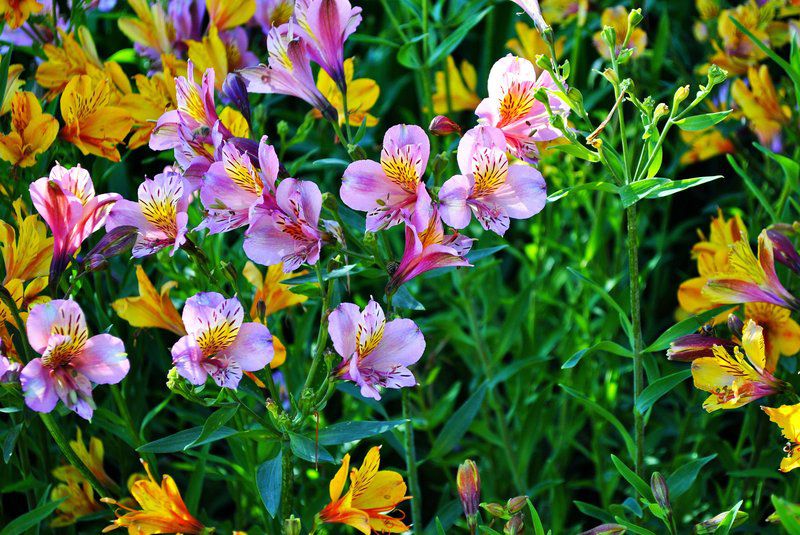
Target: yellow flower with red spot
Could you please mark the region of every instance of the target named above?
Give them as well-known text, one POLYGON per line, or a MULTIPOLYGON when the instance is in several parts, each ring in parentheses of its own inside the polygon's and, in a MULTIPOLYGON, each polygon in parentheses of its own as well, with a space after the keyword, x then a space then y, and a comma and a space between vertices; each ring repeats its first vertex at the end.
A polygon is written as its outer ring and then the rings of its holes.
POLYGON ((753 320, 764 329, 767 364, 767 368, 775 369, 780 356, 792 356, 800 351, 800 324, 791 318, 789 309, 767 303, 746 303, 744 309, 745 318, 753 320))
POLYGON ((136 265, 136 273, 140 296, 117 299, 111 305, 118 316, 128 322, 131 326, 139 328, 159 328, 171 331, 181 336, 185 335, 186 331, 181 317, 170 299, 169 294, 172 289, 177 286, 177 282, 171 281, 164 284, 158 293, 141 265, 136 265))
POLYGON ((754 66, 765 57, 764 52, 736 27, 730 18, 734 18, 738 21, 761 41, 769 43, 770 32, 767 30, 774 16, 774 9, 762 9, 755 0, 751 0, 733 8, 720 11, 717 17, 717 32, 719 39, 712 41, 715 51, 709 62, 727 70, 730 74, 742 75, 746 73, 749 67, 754 66))
POLYGON ((29 167, 35 164, 37 156, 49 148, 57 136, 59 127, 58 121, 51 115, 43 112, 40 102, 32 92, 23 91, 15 94, 12 100, 11 132, 7 134, 0 134, 0 158, 16 166, 23 167, 29 167))
POLYGON ((67 84, 60 101, 61 113, 65 123, 61 131, 61 138, 73 144, 84 154, 93 154, 117 162, 121 159, 116 147, 127 135, 133 124, 132 116, 123 108, 111 105, 112 89, 108 80, 104 78, 97 81, 85 74, 74 78, 67 84))
MULTIPOLYGON (((0 117, 11 110, 11 104, 14 96, 23 85, 26 82, 20 78, 23 71, 22 65, 18 64, 10 64, 8 70, 5 88, 0 100, 0 117)), ((2 56, 0 56, 0 61, 2 61, 2 56)))
POLYGON ((291 273, 284 273, 282 263, 269 266, 264 276, 252 262, 248 261, 245 266, 242 273, 256 291, 250 311, 250 315, 253 320, 263 322, 266 317, 280 310, 307 302, 308 296, 291 292, 291 286, 283 283, 284 280, 303 275, 306 271, 291 273), (258 311, 262 308, 263 312, 258 311))
POLYGON ((763 328, 749 319, 745 322, 742 338, 742 347, 735 346, 733 356, 723 347, 717 344, 712 348, 713 356, 698 358, 692 361, 691 370, 695 387, 711 394, 702 406, 706 411, 711 412, 721 409, 730 409, 737 408, 760 398, 781 392, 785 388, 785 384, 773 376, 774 368, 769 367, 766 358, 763 328))
POLYGON ((172 477, 164 474, 160 486, 153 476, 147 463, 142 461, 148 478, 135 481, 130 488, 131 494, 141 509, 135 509, 109 498, 102 498, 103 502, 118 506, 117 517, 103 532, 108 532, 121 527, 127 527, 130 534, 147 535, 165 533, 178 533, 186 535, 192 535, 201 533, 205 530, 205 526, 192 516, 188 510, 172 477))
POLYGON ((681 131, 681 137, 684 143, 689 146, 688 150, 681 156, 680 161, 681 165, 687 165, 707 160, 719 155, 733 153, 735 149, 733 142, 725 137, 722 133, 713 127, 705 130, 692 132, 688 131, 681 131))
POLYGON ((21 198, 13 202, 15 227, 4 221, 0 221, 0 254, 2 254, 5 271, 3 282, 5 284, 14 279, 29 281, 39 277, 47 277, 53 252, 53 237, 47 237, 47 227, 37 214, 26 215, 25 204, 21 198))
POLYGON ((436 71, 435 76, 435 83, 436 91, 433 95, 433 102, 434 112, 438 114, 444 114, 457 111, 473 111, 481 103, 476 91, 477 83, 477 74, 474 66, 464 59, 458 68, 452 56, 448 56, 446 63, 446 71, 436 71))
MULTIPOLYGON (((507 41, 505 46, 516 55, 527 59, 535 65, 537 55, 549 55, 549 48, 537 29, 528 25, 523 22, 519 21, 515 23, 515 28, 517 36, 507 41)), ((563 35, 555 41, 555 46, 556 56, 561 57, 566 39, 563 35)))
POLYGON ((779 137, 782 127, 791 121, 791 108, 787 105, 782 103, 779 94, 774 85, 766 64, 758 68, 752 67, 748 69, 749 88, 742 79, 735 80, 731 90, 733 98, 740 108, 742 113, 747 120, 749 128, 756 134, 761 144, 769 146, 779 137))
POLYGON ((37 0, 0 0, 0 14, 4 19, 6 24, 13 29, 17 29, 25 23, 32 14, 38 14, 44 9, 44 5, 37 0))
POLYGON ((173 85, 172 92, 174 92, 174 84, 171 80, 167 81, 162 72, 150 77, 139 74, 135 75, 134 78, 138 92, 124 95, 118 105, 129 113, 133 121, 133 133, 128 141, 128 148, 134 149, 147 144, 158 119, 165 111, 176 108, 177 104, 171 93, 169 85, 173 85))
POLYGON ((783 436, 787 439, 787 443, 783 449, 786 454, 785 458, 781 461, 779 470, 782 472, 788 472, 800 466, 800 404, 794 405, 784 405, 777 408, 761 407, 769 417, 771 421, 777 424, 781 428, 783 436))
MULTIPOLYGON (((631 32, 629 39, 627 43, 625 41, 628 25, 628 10, 623 6, 615 6, 617 7, 606 8, 601 15, 601 27, 609 26, 615 29, 616 37, 616 50, 618 51, 624 48, 633 48, 632 57, 636 59, 645 49, 648 42, 648 38, 646 32, 640 28, 634 28, 631 32)), ((606 59, 610 59, 610 53, 609 48, 602 37, 602 32, 596 32, 593 38, 594 45, 600 55, 606 59)))
MULTIPOLYGON (((366 117, 366 126, 375 126, 379 119, 368 113, 377 102, 380 92, 380 88, 375 80, 366 78, 354 79, 354 58, 347 58, 344 63, 345 78, 347 86, 347 96, 349 112, 349 124, 353 126, 360 126, 366 117)), ((317 79, 316 85, 318 89, 337 110, 339 123, 343 125, 345 121, 344 105, 341 91, 333 80, 324 70, 320 70, 317 79)), ((322 113, 314 107, 312 114, 317 118, 322 118, 322 113)))
POLYGON ((380 447, 376 446, 369 450, 360 468, 350 470, 350 486, 347 492, 343 494, 348 474, 350 459, 349 453, 345 455, 340 468, 330 483, 329 490, 331 501, 318 515, 324 523, 339 523, 349 525, 365 535, 375 532, 382 533, 402 533, 410 529, 400 518, 390 516, 400 503, 411 498, 405 495, 407 487, 400 473, 388 470, 379 470, 380 458, 380 447))
POLYGON ((160 3, 156 2, 149 4, 147 0, 127 0, 137 17, 122 17, 118 19, 118 27, 131 41, 160 55, 165 54, 171 54, 173 50, 172 44, 175 38, 175 29, 171 20, 160 3))
POLYGON ((211 24, 220 31, 236 27, 246 23, 252 18, 256 11, 256 0, 206 0, 206 4, 211 24))

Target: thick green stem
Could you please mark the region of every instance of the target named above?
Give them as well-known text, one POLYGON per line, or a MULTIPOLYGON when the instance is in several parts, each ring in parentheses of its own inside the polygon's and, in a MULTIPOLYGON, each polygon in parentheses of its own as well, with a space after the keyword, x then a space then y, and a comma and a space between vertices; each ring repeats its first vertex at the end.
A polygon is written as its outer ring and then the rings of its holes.
POLYGON ((627 208, 627 235, 628 248, 630 300, 633 347, 634 400, 633 407, 636 451, 635 466, 636 473, 641 476, 643 472, 644 456, 644 422, 643 415, 637 410, 637 402, 643 389, 644 377, 643 363, 641 317, 641 293, 639 276, 638 239, 638 226, 636 204, 627 208))
POLYGON ((407 420, 405 436, 405 456, 409 488, 412 496, 411 507, 412 533, 421 533, 422 526, 421 507, 421 493, 419 485, 417 466, 413 426, 413 422, 410 407, 410 392, 407 387, 402 390, 402 417, 407 420))

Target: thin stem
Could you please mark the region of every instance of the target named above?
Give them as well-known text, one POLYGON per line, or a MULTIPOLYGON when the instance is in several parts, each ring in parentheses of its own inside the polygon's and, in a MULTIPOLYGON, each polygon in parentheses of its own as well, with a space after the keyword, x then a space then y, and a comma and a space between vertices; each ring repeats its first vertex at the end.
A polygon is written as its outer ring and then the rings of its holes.
POLYGON ((325 289, 324 281, 319 262, 314 267, 316 272, 321 294, 322 294, 320 317, 320 324, 317 338, 312 362, 302 390, 310 388, 315 374, 324 351, 327 340, 328 333, 327 329, 328 315, 328 309, 330 297, 330 292, 325 289))
POLYGON ((644 453, 644 421, 643 416, 637 409, 637 402, 643 389, 644 376, 643 367, 643 348, 641 326, 641 294, 639 275, 638 226, 636 204, 627 208, 627 232, 629 271, 630 305, 633 342, 634 406, 633 410, 634 418, 636 455, 635 462, 635 470, 638 475, 643 475, 644 453))
POLYGON ((401 392, 402 408, 402 417, 407 420, 405 436, 405 457, 409 487, 412 496, 411 505, 412 533, 419 533, 422 527, 421 504, 421 494, 418 477, 414 436, 413 423, 410 406, 410 392, 408 388, 403 388, 401 392))
POLYGON ((347 90, 342 91, 343 112, 345 120, 345 129, 347 133, 347 137, 348 143, 352 136, 349 119, 349 110, 348 103, 347 90))

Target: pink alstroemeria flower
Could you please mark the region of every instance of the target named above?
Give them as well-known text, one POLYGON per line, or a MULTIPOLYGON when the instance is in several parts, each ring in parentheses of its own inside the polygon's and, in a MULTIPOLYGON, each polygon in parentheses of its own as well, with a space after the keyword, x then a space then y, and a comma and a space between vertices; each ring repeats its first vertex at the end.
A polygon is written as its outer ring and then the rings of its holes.
POLYGON ((92 396, 92 384, 117 384, 127 375, 130 366, 122 340, 109 334, 102 334, 89 337, 84 315, 78 304, 71 300, 55 300, 34 306, 27 319, 27 334, 32 348, 41 355, 27 363, 20 374, 20 382, 27 406, 37 412, 52 412, 60 398, 69 409, 85 419, 90 420, 95 406, 92 396))
POLYGON ((277 187, 275 197, 254 209, 249 227, 245 234, 244 250, 249 259, 259 264, 268 266, 283 263, 283 269, 286 273, 293 271, 304 263, 314 265, 319 259, 322 243, 322 234, 318 227, 322 201, 321 192, 315 183, 286 177, 277 187))
POLYGON ((299 27, 299 31, 308 44, 308 53, 312 60, 328 73, 343 93, 347 90, 344 69, 344 44, 346 40, 356 29, 362 20, 360 7, 353 8, 348 0, 297 0, 295 10, 295 17, 299 27))
POLYGON ((344 172, 340 193, 343 202, 353 210, 367 211, 366 230, 371 232, 390 227, 405 221, 420 227, 426 226, 432 214, 432 202, 423 180, 430 153, 429 139, 420 126, 402 124, 393 126, 385 133, 380 163, 370 160, 361 160, 351 163, 344 172))
POLYGON ((510 0, 518 5, 530 16, 539 32, 543 32, 550 27, 544 19, 543 17, 541 8, 538 0, 510 0))
POLYGON ((444 183, 439 193, 441 217, 445 223, 456 229, 467 227, 473 212, 484 229, 503 235, 509 226, 509 218, 526 219, 541 211, 546 202, 546 185, 540 171, 526 164, 509 165, 505 138, 502 131, 494 127, 482 125, 470 130, 464 135, 458 146, 457 159, 462 174, 454 176, 444 183))
POLYGON ((438 210, 434 209, 434 213, 424 230, 418 233, 412 225, 407 225, 405 231, 405 249, 400 263, 392 275, 386 290, 387 294, 392 294, 402 285, 425 272, 444 267, 452 267, 471 266, 465 257, 471 248, 474 240, 461 234, 445 235, 438 210))
POLYGON ((350 303, 342 303, 330 313, 328 331, 336 351, 343 359, 338 368, 337 376, 346 380, 352 381, 358 385, 363 396, 378 400, 382 397, 377 387, 392 388, 414 387, 417 383, 414 376, 407 366, 414 364, 420 359, 425 349, 424 337, 417 325, 411 319, 397 319, 387 322, 383 311, 378 303, 371 299, 362 313, 357 305, 350 303))
POLYGON ((243 323, 244 310, 237 298, 225 299, 219 292, 197 293, 187 300, 183 309, 182 318, 188 334, 179 339, 171 349, 173 361, 180 375, 195 385, 203 385, 209 374, 220 387, 236 389, 244 372, 254 372, 264 369, 274 357, 272 336, 266 326, 253 322, 243 323))
POLYGON ((0 353, 0 383, 6 383, 15 381, 18 378, 21 367, 20 363, 12 361, 7 357, 0 353))
POLYGON ((338 121, 338 113, 333 106, 317 88, 310 65, 308 47, 305 41, 294 34, 294 25, 291 21, 281 26, 271 28, 267 36, 268 65, 261 64, 257 66, 243 69, 239 72, 248 84, 248 91, 252 93, 274 93, 292 96, 302 99, 318 110, 330 121, 338 121))
POLYGON ((547 110, 544 104, 535 98, 536 91, 541 88, 549 92, 549 104, 553 113, 566 114, 569 110, 568 106, 553 94, 557 87, 551 75, 545 71, 538 75, 533 64, 526 59, 509 54, 496 62, 490 70, 488 81, 489 96, 480 103, 476 110, 476 114, 483 123, 502 129, 510 149, 518 158, 534 163, 538 155, 537 142, 550 141, 562 136, 562 132, 550 124, 547 110))
POLYGON ((50 228, 54 239, 54 251, 50 271, 50 282, 56 284, 72 256, 89 236, 104 225, 108 213, 121 196, 115 193, 96 195, 90 173, 79 166, 68 169, 56 163, 48 177, 42 177, 31 184, 29 189, 33 205, 50 228))
POLYGON ((170 256, 174 254, 186 240, 188 217, 187 211, 190 200, 190 192, 181 175, 175 171, 167 170, 151 179, 147 179, 138 187, 138 202, 123 200, 117 201, 110 213, 106 225, 106 232, 122 226, 132 226, 138 228, 137 237, 132 249, 132 257, 139 258, 153 254, 167 247, 171 247, 170 256))
POLYGON ((207 216, 198 228, 208 228, 211 234, 225 232, 246 225, 255 206, 262 202, 265 195, 274 195, 279 166, 277 155, 273 147, 267 143, 267 136, 263 136, 258 146, 258 170, 253 164, 247 152, 240 151, 233 142, 225 142, 221 150, 221 159, 210 166, 200 191, 200 197, 207 216))

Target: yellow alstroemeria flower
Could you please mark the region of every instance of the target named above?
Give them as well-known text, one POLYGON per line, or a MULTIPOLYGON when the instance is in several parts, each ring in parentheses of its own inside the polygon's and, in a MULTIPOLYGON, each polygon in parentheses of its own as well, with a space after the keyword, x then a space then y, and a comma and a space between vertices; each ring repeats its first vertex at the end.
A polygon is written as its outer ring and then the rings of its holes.
POLYGON ((114 481, 110 478, 104 469, 104 446, 101 440, 96 437, 91 437, 89 441, 89 447, 87 448, 84 442, 81 430, 77 427, 76 439, 69 442, 70 446, 83 463, 104 486, 111 487, 115 485, 114 481))
POLYGON ((461 63, 460 69, 456 67, 455 60, 449 55, 446 61, 446 71, 436 71, 435 76, 436 91, 432 97, 434 112, 438 114, 445 114, 458 111, 473 111, 481 101, 476 92, 477 82, 477 75, 474 66, 464 59, 461 63))
POLYGON ((716 40, 712 42, 716 53, 710 58, 710 63, 715 64, 728 71, 729 75, 742 75, 746 73, 749 67, 757 65, 765 56, 764 52, 733 24, 731 18, 735 18, 761 41, 769 42, 769 36, 768 27, 774 16, 774 10, 762 10, 754 0, 750 0, 734 8, 720 11, 717 17, 717 33, 721 42, 716 40))
POLYGON ((61 482, 52 489, 51 496, 51 501, 64 500, 55 511, 54 518, 50 523, 50 527, 57 528, 72 525, 80 518, 102 511, 105 507, 95 500, 94 491, 89 481, 85 479, 79 471, 70 465, 55 469, 52 473, 55 478, 61 482))
MULTIPOLYGON (((366 78, 354 79, 354 58, 347 58, 344 63, 344 69, 347 88, 347 96, 349 112, 349 124, 353 126, 360 126, 366 117, 366 126, 372 127, 378 123, 378 119, 369 113, 379 97, 380 88, 375 80, 366 78)), ((316 85, 319 90, 335 108, 338 114, 339 124, 343 125, 345 120, 344 106, 341 91, 333 80, 324 70, 320 70, 317 79, 316 85)), ((313 108, 312 113, 315 118, 322 118, 321 112, 313 108)))
MULTIPOLYGON (((4 115, 10 111, 11 111, 11 104, 14 96, 24 84, 24 80, 20 79, 23 69, 22 65, 18 64, 11 64, 9 66, 6 85, 0 101, 0 116, 4 115)), ((2 61, 2 57, 0 54, 0 61, 2 61)))
POLYGON ((749 87, 741 78, 734 81, 731 92, 734 100, 740 107, 742 113, 748 121, 748 126, 757 136, 761 144, 769 147, 780 134, 782 127, 791 121, 791 108, 787 105, 781 103, 781 99, 774 85, 766 65, 756 68, 751 66, 748 70, 749 87))
POLYGON ((51 115, 43 112, 41 105, 33 93, 26 91, 21 91, 14 95, 11 105, 12 109, 11 130, 10 134, 0 134, 0 158, 16 166, 23 167, 29 167, 35 164, 37 156, 49 148, 57 136, 59 127, 58 121, 51 115))
POLYGON ((231 67, 235 68, 240 57, 238 49, 232 46, 226 46, 219 36, 219 30, 212 25, 201 41, 189 40, 185 41, 188 48, 188 57, 193 63, 198 72, 204 72, 209 68, 213 68, 215 73, 215 87, 219 91, 231 67))
POLYGON ((233 136, 238 137, 249 138, 251 133, 249 123, 239 110, 226 106, 219 114, 219 121, 230 131, 233 136))
POLYGON ((788 472, 800 466, 800 404, 794 405, 784 405, 777 408, 761 407, 769 417, 771 421, 777 424, 781 429, 783 436, 788 440, 783 450, 786 454, 785 458, 781 461, 779 470, 782 472, 788 472))
POLYGON ((256 0, 206 0, 206 5, 210 20, 212 26, 221 31, 245 24, 252 18, 256 11, 256 0))
POLYGON ((245 266, 242 273, 255 290, 253 301, 250 311, 251 318, 255 321, 263 322, 266 317, 280 310, 306 302, 309 296, 293 293, 290 286, 281 282, 287 279, 303 275, 306 271, 291 273, 284 273, 282 263, 274 265, 268 267, 264 276, 252 262, 248 261, 245 266))
MULTIPOLYGON (((628 23, 628 10, 623 6, 615 6, 617 7, 606 8, 601 15, 601 28, 607 26, 613 27, 616 33, 616 49, 619 50, 623 48, 633 48, 632 58, 637 58, 645 49, 647 45, 648 39, 646 32, 638 27, 633 29, 628 42, 624 44, 628 23)), ((602 38, 602 32, 596 32, 593 37, 594 46, 600 55, 605 59, 610 59, 609 47, 602 38)))
POLYGON ((157 51, 159 55, 173 53, 172 44, 175 38, 175 29, 171 19, 167 16, 160 2, 149 4, 147 0, 127 0, 137 17, 122 17, 118 19, 118 27, 131 41, 145 48, 157 51))
POLYGON ((695 387, 712 394, 702 405, 706 411, 711 412, 721 409, 730 409, 737 408, 760 398, 778 393, 785 388, 785 384, 774 377, 766 359, 764 334, 763 329, 752 320, 748 319, 743 327, 742 344, 743 354, 739 346, 734 347, 733 356, 722 346, 713 346, 713 357, 702 357, 692 361, 691 370, 695 387))
POLYGON ((589 0, 541 0, 540 5, 544 19, 549 23, 554 25, 565 24, 569 23, 573 18, 577 17, 579 26, 584 26, 589 0))
POLYGON ((342 465, 330 483, 329 490, 331 501, 318 515, 321 521, 328 523, 339 523, 349 525, 365 535, 369 535, 373 532, 384 533, 402 533, 410 529, 401 519, 389 516, 400 503, 411 498, 405 495, 407 488, 402 476, 397 472, 386 470, 379 470, 380 458, 380 447, 376 446, 369 450, 360 468, 349 470, 350 457, 347 453, 342 460, 342 465), (350 477, 350 487, 343 496, 343 492, 349 471, 350 477))
POLYGON ((765 343, 768 369, 775 369, 780 356, 792 356, 800 352, 800 325, 790 316, 790 310, 768 303, 746 303, 744 309, 745 318, 751 319, 764 328, 765 343))
POLYGON ((733 153, 735 149, 734 145, 731 140, 724 137, 719 131, 714 128, 710 128, 702 131, 681 131, 681 137, 684 143, 688 145, 689 149, 681 156, 680 161, 681 165, 687 165, 707 160, 719 155, 733 153))
MULTIPOLYGON (((728 271, 730 246, 739 241, 746 235, 746 228, 740 216, 736 215, 726 220, 720 209, 716 218, 712 218, 710 226, 710 233, 708 237, 698 229, 700 241, 693 246, 691 254, 697 261, 699 276, 688 280, 681 284, 678 291, 678 301, 682 309, 691 314, 698 314, 713 308, 718 305, 702 292, 709 278, 719 273, 728 271)), ((727 318, 728 310, 716 318, 723 321, 727 318)))
MULTIPOLYGON (((517 36, 507 41, 505 46, 516 55, 527 59, 535 65, 537 55, 549 55, 549 49, 547 45, 536 28, 530 26, 523 22, 519 21, 515 23, 515 28, 517 36)), ((555 45, 556 55, 560 58, 563 53, 564 46, 566 38, 562 36, 556 40, 555 45)))
POLYGON ((12 29, 16 29, 22 26, 27 21, 31 14, 38 14, 44 9, 44 5, 37 0, 0 0, 0 16, 3 16, 6 24, 12 29))
POLYGON ((147 462, 141 461, 147 473, 147 478, 135 481, 130 488, 131 495, 142 509, 135 509, 109 498, 101 498, 102 502, 114 505, 120 508, 117 512, 118 517, 102 531, 105 533, 123 527, 127 528, 129 533, 145 535, 164 533, 178 533, 186 535, 192 535, 199 534, 205 531, 205 527, 189 512, 172 477, 164 474, 160 486, 150 471, 147 462))
MULTIPOLYGON (((45 44, 43 49, 48 59, 40 64, 37 70, 35 78, 38 83, 49 90, 45 97, 47 100, 51 100, 56 96, 61 93, 70 81, 80 75, 89 75, 95 78, 103 78, 103 66, 93 55, 94 45, 78 41, 73 33, 68 34, 59 29, 61 41, 60 47, 50 43, 45 44)), ((82 39, 84 34, 78 34, 82 39)))
POLYGON ((61 138, 75 145, 84 155, 91 154, 103 157, 115 162, 120 161, 120 155, 116 147, 127 135, 133 124, 133 118, 125 109, 111 105, 112 90, 107 79, 96 81, 86 74, 74 78, 67 84, 60 101, 61 113, 65 123, 61 131, 61 138))
POLYGON ((157 75, 148 77, 140 74, 134 76, 138 93, 131 93, 122 97, 119 106, 128 112, 133 120, 133 132, 128 142, 128 148, 134 149, 148 144, 150 136, 156 124, 157 119, 166 111, 177 107, 176 101, 171 98, 171 93, 167 82, 164 78, 163 73, 158 73, 162 76, 157 75))
POLYGON ((181 336, 185 335, 186 331, 181 317, 169 297, 170 290, 177 286, 177 282, 171 281, 164 284, 158 293, 150 280, 141 265, 136 265, 136 273, 140 296, 117 299, 111 305, 119 317, 128 322, 131 326, 139 328, 159 328, 171 331, 181 336))
POLYGON ((2 254, 5 270, 3 285, 14 279, 22 280, 26 282, 39 277, 48 277, 53 251, 53 237, 47 237, 47 227, 37 214, 25 215, 25 205, 22 199, 18 199, 13 203, 14 211, 14 221, 16 228, 5 221, 0 221, 0 254, 2 254))

